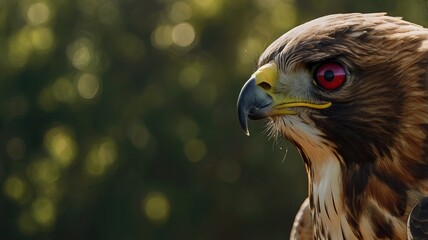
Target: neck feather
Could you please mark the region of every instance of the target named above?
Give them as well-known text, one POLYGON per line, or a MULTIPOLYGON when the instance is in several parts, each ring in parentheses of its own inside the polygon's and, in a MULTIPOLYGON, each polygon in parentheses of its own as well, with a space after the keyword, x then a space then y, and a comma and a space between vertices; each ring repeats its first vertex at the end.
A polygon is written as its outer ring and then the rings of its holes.
POLYGON ((282 133, 284 133, 288 139, 292 139, 298 148, 305 162, 309 183, 309 199, 314 229, 315 239, 322 239, 326 238, 337 239, 357 239, 352 229, 347 220, 345 204, 343 201, 342 166, 342 160, 338 154, 334 151, 335 146, 323 138, 323 134, 307 124, 301 121, 300 117, 294 116, 281 121, 285 124, 282 133))

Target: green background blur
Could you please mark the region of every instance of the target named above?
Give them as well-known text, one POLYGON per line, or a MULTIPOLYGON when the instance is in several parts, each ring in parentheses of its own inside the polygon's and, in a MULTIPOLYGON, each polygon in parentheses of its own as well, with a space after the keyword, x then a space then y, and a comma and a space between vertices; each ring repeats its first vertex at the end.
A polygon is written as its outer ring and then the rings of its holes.
POLYGON ((24 0, 0 0, 0 110, 2 130, 0 134, 0 239, 235 239, 287 239, 294 216, 306 194, 307 182, 303 164, 295 149, 284 140, 267 140, 262 122, 251 122, 251 137, 246 137, 238 126, 235 105, 240 88, 252 73, 259 55, 267 45, 293 26, 322 15, 340 12, 387 12, 428 27, 428 1, 364 1, 316 0, 310 1, 272 0, 24 0))

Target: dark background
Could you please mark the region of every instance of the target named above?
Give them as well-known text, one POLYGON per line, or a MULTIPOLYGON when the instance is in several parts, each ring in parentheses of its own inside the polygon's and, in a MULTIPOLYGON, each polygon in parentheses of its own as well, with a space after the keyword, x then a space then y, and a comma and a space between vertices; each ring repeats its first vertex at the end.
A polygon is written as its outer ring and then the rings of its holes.
POLYGON ((157 0, 0 0, 0 142, 0 239, 233 239, 287 239, 295 214, 306 195, 307 182, 303 164, 294 147, 284 140, 267 139, 262 122, 251 122, 251 137, 246 137, 239 128, 235 107, 240 88, 252 73, 259 54, 275 39, 294 26, 324 14, 343 12, 385 12, 428 27, 428 1, 318 0, 309 1, 275 0, 157 0))

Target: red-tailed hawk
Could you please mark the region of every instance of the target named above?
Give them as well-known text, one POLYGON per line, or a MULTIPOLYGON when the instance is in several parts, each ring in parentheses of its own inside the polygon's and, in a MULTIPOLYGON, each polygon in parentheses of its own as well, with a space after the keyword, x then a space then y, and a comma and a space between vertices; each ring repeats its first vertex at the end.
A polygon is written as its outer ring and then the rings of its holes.
POLYGON ((268 126, 272 135, 285 137, 297 146, 305 163, 309 180, 309 195, 296 217, 291 236, 292 239, 404 239, 428 239, 428 187, 428 29, 403 20, 381 14, 340 14, 321 17, 290 30, 270 45, 260 57, 257 70, 242 88, 238 101, 238 113, 241 126, 248 135, 248 119, 269 119, 268 126))

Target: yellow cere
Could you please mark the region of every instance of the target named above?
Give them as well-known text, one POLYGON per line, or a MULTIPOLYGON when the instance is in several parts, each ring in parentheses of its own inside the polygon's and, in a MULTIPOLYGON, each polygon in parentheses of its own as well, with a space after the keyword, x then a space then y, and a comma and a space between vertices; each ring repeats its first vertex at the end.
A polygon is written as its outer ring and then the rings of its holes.
POLYGON ((276 64, 272 63, 268 63, 259 68, 253 75, 256 79, 256 84, 258 85, 262 83, 268 83, 272 89, 275 85, 278 78, 278 70, 276 64))

